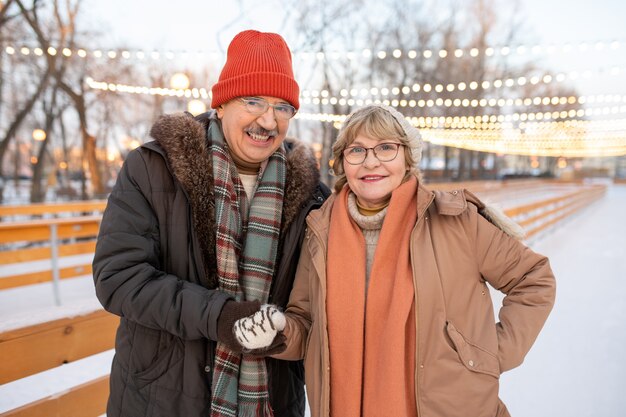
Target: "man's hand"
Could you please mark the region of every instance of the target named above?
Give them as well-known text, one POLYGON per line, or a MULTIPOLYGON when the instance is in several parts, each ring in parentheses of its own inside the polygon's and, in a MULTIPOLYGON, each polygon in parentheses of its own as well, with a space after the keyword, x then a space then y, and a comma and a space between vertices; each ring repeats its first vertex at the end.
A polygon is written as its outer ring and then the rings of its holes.
POLYGON ((232 300, 225 303, 218 319, 217 328, 217 334, 218 342, 222 343, 235 353, 242 353, 243 347, 237 340, 234 334, 233 329, 234 323, 238 320, 252 315, 260 309, 261 305, 259 301, 243 301, 239 302, 232 300))

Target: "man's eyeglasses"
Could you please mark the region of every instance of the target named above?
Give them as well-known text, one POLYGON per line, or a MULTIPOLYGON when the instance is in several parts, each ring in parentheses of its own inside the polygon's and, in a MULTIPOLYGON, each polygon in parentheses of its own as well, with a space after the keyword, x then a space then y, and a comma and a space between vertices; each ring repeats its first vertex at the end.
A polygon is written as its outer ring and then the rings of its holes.
POLYGON ((377 159, 382 162, 389 162, 393 160, 397 157, 399 148, 405 145, 398 143, 381 143, 376 146, 369 148, 361 146, 350 146, 343 150, 343 155, 346 162, 352 165, 358 165, 363 163, 367 157, 368 150, 371 150, 377 159))
POLYGON ((271 104, 264 99, 256 97, 244 97, 239 99, 244 105, 247 111, 252 114, 259 115, 264 114, 271 106, 274 110, 274 114, 277 119, 286 120, 290 119, 297 113, 295 107, 285 103, 271 104))

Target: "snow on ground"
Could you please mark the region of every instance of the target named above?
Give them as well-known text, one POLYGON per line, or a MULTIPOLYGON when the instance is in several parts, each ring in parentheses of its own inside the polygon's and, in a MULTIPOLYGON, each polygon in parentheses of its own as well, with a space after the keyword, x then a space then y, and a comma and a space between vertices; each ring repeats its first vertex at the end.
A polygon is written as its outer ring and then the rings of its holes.
POLYGON ((67 317, 84 315, 103 308, 95 296, 93 280, 91 275, 60 281, 61 306, 55 305, 52 287, 48 284, 40 284, 4 290, 0 299, 0 332, 10 330, 67 317))
POLYGON ((61 394, 71 388, 109 374, 111 362, 115 351, 112 349, 89 357, 27 377, 0 386, 0 414, 45 397, 61 394))
MULTIPOLYGON (((0 332, 61 318, 83 315, 102 308, 95 296, 93 281, 91 275, 72 279, 60 280, 61 306, 55 306, 51 283, 38 284, 0 291, 0 332)), ((114 351, 110 350, 15 381, 0 385, 0 414, 51 395, 62 393, 70 388, 108 374, 114 351)))
POLYGON ((626 220, 623 213, 626 206, 626 186, 613 186, 605 197, 532 244, 533 250, 548 255, 557 280, 557 296, 554 309, 537 341, 521 366, 501 376, 501 397, 514 417, 616 417, 626 415, 626 358, 623 353, 626 341, 626 220))
MULTIPOLYGON (((53 287, 51 282, 7 289, 0 291, 0 332, 61 318, 82 315, 103 308, 95 297, 95 293, 92 276, 88 275, 71 279, 60 280, 59 290, 61 305, 57 306, 55 302, 53 287)), ((6 265, 0 266, 0 280, 6 275, 43 270, 49 267, 49 261, 37 261, 16 265, 6 265)), ((94 254, 89 254, 62 258, 58 264, 62 267, 90 263, 94 254)))
MULTIPOLYGON (((549 256, 558 284, 556 305, 542 333, 521 367, 501 375, 501 397, 514 417, 616 417, 625 415, 626 406, 626 358, 623 353, 626 342, 626 269, 623 262, 626 257, 626 220, 622 213, 626 204, 626 186, 610 187, 606 196, 556 228, 529 243, 534 250, 549 256)), ((0 330, 91 311, 100 307, 94 295, 91 276, 61 281, 62 307, 55 306, 50 283, 0 291, 0 330)), ((0 386, 0 413, 64 390, 108 373, 113 352, 109 351, 0 386)), ((494 304, 502 298, 494 295, 494 304)))

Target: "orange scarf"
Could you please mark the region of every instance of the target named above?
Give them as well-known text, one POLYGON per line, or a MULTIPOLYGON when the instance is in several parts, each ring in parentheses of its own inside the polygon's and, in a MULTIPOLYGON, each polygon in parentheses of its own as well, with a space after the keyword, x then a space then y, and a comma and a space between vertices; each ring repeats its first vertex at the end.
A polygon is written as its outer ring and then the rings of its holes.
POLYGON ((410 235, 417 218, 416 198, 417 180, 412 177, 393 192, 378 242, 371 271, 367 302, 365 298, 365 241, 361 231, 349 214, 347 204, 349 188, 345 186, 335 201, 331 217, 328 245, 327 280, 327 308, 330 351, 330 401, 331 417, 378 417, 382 416, 417 417, 415 393, 415 314, 414 289, 409 249, 410 235))

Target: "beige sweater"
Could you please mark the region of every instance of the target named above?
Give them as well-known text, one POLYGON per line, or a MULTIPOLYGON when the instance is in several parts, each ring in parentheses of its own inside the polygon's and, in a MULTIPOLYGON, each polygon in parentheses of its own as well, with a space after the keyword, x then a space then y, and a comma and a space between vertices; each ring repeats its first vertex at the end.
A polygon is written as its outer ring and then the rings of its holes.
POLYGON ((355 221, 362 231, 365 239, 366 247, 366 297, 369 282, 371 269, 373 262, 376 248, 382 227, 387 211, 388 207, 386 207, 375 215, 367 216, 360 213, 357 206, 355 194, 351 193, 348 197, 348 205, 349 213, 355 221))

